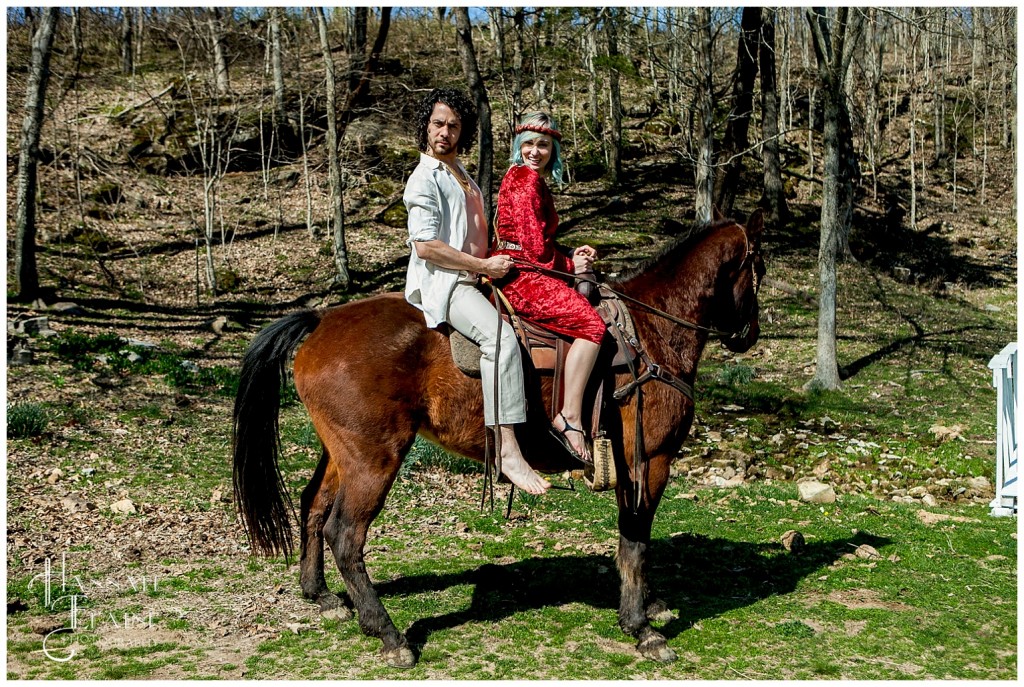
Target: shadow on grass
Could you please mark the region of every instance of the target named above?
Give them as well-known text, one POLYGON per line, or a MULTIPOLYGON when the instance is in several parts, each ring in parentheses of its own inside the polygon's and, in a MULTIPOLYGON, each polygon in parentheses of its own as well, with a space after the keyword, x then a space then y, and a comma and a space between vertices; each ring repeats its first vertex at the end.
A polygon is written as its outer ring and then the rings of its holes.
MULTIPOLYGON (((785 553, 780 544, 746 542, 688 534, 652 541, 649 560, 650 599, 661 598, 679 615, 659 630, 668 638, 676 637, 695 623, 773 596, 793 592, 800 581, 865 543, 880 549, 891 540, 862 533, 847 538, 809 543, 796 554, 785 553)), ((596 608, 617 609, 619 605, 619 582, 613 557, 597 555, 539 557, 504 565, 488 564, 456 573, 415 575, 379 584, 375 587, 382 598, 442 591, 458 585, 475 585, 471 605, 462 611, 416 620, 405 633, 411 645, 422 649, 433 633, 468 623, 494 622, 526 610, 580 603, 596 608)))

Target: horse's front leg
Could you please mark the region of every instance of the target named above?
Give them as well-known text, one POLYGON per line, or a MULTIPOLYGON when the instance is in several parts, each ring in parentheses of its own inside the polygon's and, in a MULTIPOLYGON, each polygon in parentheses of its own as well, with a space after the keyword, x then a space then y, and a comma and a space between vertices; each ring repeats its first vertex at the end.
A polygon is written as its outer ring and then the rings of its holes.
POLYGON ((668 460, 650 462, 644 498, 634 513, 633 502, 634 485, 628 481, 620 481, 618 490, 619 512, 618 522, 620 535, 617 559, 617 565, 620 576, 620 594, 619 623, 622 630, 637 640, 637 650, 645 657, 660 662, 670 662, 676 660, 676 655, 667 645, 665 637, 650 626, 650 619, 668 612, 667 606, 661 601, 648 602, 649 592, 647 577, 648 573, 648 552, 654 515, 667 480, 668 470, 668 460))

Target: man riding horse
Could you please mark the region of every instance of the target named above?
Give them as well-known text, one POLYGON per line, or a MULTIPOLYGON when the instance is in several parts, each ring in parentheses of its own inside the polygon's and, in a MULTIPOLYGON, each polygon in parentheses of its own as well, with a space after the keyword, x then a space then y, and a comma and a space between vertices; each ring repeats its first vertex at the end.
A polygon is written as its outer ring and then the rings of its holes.
POLYGON ((407 301, 423 312, 428 328, 445 323, 478 344, 481 350, 480 370, 484 400, 485 424, 499 431, 500 469, 515 485, 532 494, 542 494, 551 486, 525 462, 512 425, 527 421, 521 358, 516 337, 508 323, 501 323, 494 308, 476 287, 479 274, 494 278, 505 277, 513 263, 507 255, 488 256, 488 231, 481 191, 458 160, 458 153, 468 149, 475 138, 477 114, 471 100, 455 89, 433 89, 420 104, 417 111, 418 139, 421 152, 419 164, 408 180, 403 198, 408 214, 410 256, 405 293, 407 301), (495 375, 499 377, 497 407, 494 399, 495 375))

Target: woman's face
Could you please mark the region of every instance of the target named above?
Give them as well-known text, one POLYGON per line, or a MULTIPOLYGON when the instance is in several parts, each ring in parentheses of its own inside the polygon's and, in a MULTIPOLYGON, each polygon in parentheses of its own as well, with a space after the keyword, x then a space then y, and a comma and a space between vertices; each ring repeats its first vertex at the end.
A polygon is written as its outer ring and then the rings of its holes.
POLYGON ((541 135, 525 142, 521 145, 521 154, 525 165, 539 173, 543 173, 547 167, 551 159, 553 147, 553 139, 549 136, 545 135, 541 135))

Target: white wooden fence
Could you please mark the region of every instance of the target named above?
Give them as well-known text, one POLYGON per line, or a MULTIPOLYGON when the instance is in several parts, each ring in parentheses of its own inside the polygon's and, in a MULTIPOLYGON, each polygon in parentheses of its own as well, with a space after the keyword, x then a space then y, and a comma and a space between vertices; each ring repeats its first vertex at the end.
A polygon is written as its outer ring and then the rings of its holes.
POLYGON ((992 358, 988 365, 993 371, 993 384, 997 391, 996 496, 990 504, 992 516, 1017 516, 1018 474, 1018 449, 1015 420, 1017 407, 1017 395, 1016 382, 1018 370, 1017 342, 1008 345, 998 354, 992 358))

